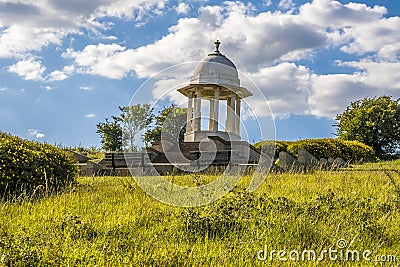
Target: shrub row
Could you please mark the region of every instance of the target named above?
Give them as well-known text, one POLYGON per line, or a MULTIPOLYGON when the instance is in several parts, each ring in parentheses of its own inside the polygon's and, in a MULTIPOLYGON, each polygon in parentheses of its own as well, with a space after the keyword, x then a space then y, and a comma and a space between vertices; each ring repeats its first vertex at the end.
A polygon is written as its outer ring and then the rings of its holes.
POLYGON ((268 145, 275 144, 275 158, 278 158, 281 151, 287 152, 297 157, 298 148, 303 148, 319 159, 324 158, 335 158, 339 157, 345 160, 353 163, 358 162, 374 161, 376 158, 374 150, 370 147, 358 141, 350 141, 334 138, 325 138, 323 139, 307 139, 296 141, 263 141, 255 144, 254 147, 260 148, 264 145, 268 145))
POLYGON ((0 198, 5 198, 18 195, 22 193, 30 193, 39 188, 51 192, 57 191, 74 182, 77 170, 73 156, 69 153, 52 145, 29 141, 7 134, 0 132, 0 198))

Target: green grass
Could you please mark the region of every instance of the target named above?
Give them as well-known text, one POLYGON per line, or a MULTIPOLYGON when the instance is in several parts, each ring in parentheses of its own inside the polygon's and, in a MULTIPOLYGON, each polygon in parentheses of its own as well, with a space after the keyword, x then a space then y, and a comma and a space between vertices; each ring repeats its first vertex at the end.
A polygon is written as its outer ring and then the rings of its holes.
MULTIPOLYGON (((362 170, 328 171, 306 174, 271 174, 256 192, 250 193, 245 190, 250 178, 246 176, 236 188, 222 199, 210 205, 197 208, 183 208, 171 206, 158 202, 137 187, 132 178, 114 177, 78 178, 78 184, 63 193, 36 199, 23 197, 12 203, 0 203, 0 266, 198 266, 315 266, 374 266, 380 263, 361 261, 330 261, 326 259, 319 263, 312 261, 278 261, 276 253, 273 260, 259 261, 256 253, 267 245, 268 250, 311 250, 336 249, 336 240, 345 239, 352 249, 372 251, 372 255, 395 255, 400 259, 400 194, 397 189, 400 184, 399 168, 400 161, 357 166, 353 168, 362 170), (391 169, 386 174, 378 168, 391 169)), ((175 183, 191 185, 214 178, 206 176, 185 175, 173 177, 175 183)), ((396 263, 387 263, 382 265, 392 266, 396 263)))

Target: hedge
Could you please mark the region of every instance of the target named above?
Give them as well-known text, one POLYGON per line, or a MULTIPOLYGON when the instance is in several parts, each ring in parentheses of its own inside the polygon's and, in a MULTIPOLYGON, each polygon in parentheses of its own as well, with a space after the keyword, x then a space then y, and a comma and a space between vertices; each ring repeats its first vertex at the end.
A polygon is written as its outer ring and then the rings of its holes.
POLYGON ((18 195, 22 193, 30 193, 38 189, 45 190, 48 192, 56 192, 75 181, 77 170, 73 156, 69 153, 52 145, 29 141, 7 134, 0 132, 0 198, 5 198, 18 195))
MULTIPOLYGON (((374 161, 376 158, 374 150, 370 147, 358 141, 349 141, 336 138, 326 138, 322 139, 307 139, 296 141, 276 141, 275 144, 276 149, 275 154, 276 159, 279 155, 279 152, 284 151, 289 153, 297 157, 298 148, 302 148, 306 150, 317 158, 319 159, 324 158, 335 158, 339 157, 347 161, 355 163, 356 162, 363 162, 374 161)), ((258 148, 264 145, 273 143, 273 141, 263 141, 253 145, 258 148)))

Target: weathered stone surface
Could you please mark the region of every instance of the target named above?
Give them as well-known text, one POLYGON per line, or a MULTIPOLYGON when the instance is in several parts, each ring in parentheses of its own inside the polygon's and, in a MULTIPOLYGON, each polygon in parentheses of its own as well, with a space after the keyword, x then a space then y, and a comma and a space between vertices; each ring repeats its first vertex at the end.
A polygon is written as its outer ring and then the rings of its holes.
POLYGON ((343 158, 338 157, 337 159, 336 157, 332 164, 332 166, 333 166, 338 168, 347 167, 347 162, 342 159, 343 158))
POLYGON ((318 166, 319 164, 319 162, 317 158, 316 158, 310 153, 304 149, 303 148, 299 148, 298 151, 298 156, 297 160, 301 163, 302 163, 308 168, 314 168, 318 166))
POLYGON ((279 154, 279 163, 278 165, 282 168, 287 170, 288 169, 293 169, 300 170, 304 167, 302 163, 301 163, 295 158, 286 152, 282 151, 279 154))
POLYGON ((75 159, 76 159, 78 163, 86 163, 91 159, 85 155, 82 154, 75 151, 70 151, 73 155, 75 159))
POLYGON ((318 164, 320 168, 321 169, 325 169, 329 168, 330 164, 327 159, 323 158, 322 157, 319 161, 319 164, 318 164))
POLYGON ((328 158, 328 161, 330 165, 332 165, 335 159, 333 158, 328 158))
POLYGON ((98 175, 101 170, 102 170, 102 166, 99 164, 88 161, 89 162, 83 163, 78 163, 77 165, 80 171, 80 175, 83 176, 91 176, 98 175))

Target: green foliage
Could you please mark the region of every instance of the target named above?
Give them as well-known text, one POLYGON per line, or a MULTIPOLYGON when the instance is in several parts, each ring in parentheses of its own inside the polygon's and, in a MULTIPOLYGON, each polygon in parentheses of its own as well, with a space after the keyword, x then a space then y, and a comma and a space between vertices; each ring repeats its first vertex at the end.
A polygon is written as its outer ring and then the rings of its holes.
POLYGON ((348 140, 357 140, 372 147, 376 151, 378 156, 382 158, 389 156, 394 153, 400 148, 400 99, 392 100, 390 96, 383 96, 376 98, 366 98, 351 103, 342 114, 336 115, 337 125, 337 134, 341 139, 348 140))
MULTIPOLYGON (((296 156, 298 152, 298 148, 302 148, 306 150, 317 158, 319 159, 324 158, 335 158, 340 157, 346 161, 353 162, 366 162, 375 160, 375 154, 372 148, 358 141, 349 141, 336 138, 325 138, 323 139, 307 139, 296 141, 276 141, 275 144, 276 145, 275 158, 278 158, 279 152, 284 151, 296 156)), ((264 145, 274 143, 271 141, 263 141, 253 145, 258 148, 264 145)))
POLYGON ((48 144, 28 141, 8 134, 0 133, 0 197, 4 197, 9 198, 24 193, 31 193, 36 190, 57 191, 72 183, 74 181, 77 171, 72 155, 65 151, 48 144))
POLYGON ((118 122, 120 122, 124 134, 123 139, 128 147, 129 152, 138 150, 134 144, 135 140, 135 135, 140 131, 144 129, 152 123, 154 115, 152 113, 151 105, 147 104, 142 105, 140 104, 124 107, 119 107, 121 114, 117 117, 113 116, 113 119, 118 122))
POLYGON ((143 138, 146 143, 149 144, 153 142, 157 142, 161 140, 161 134, 165 135, 166 137, 175 138, 179 135, 179 141, 183 141, 186 129, 186 125, 187 108, 180 108, 173 104, 160 111, 158 115, 155 118, 155 122, 152 128, 145 132, 143 138))
POLYGON ((259 149, 261 149, 262 146, 271 146, 275 145, 275 158, 278 158, 281 151, 287 151, 287 149, 288 145, 292 142, 286 141, 262 141, 252 145, 255 147, 259 149))
POLYGON ((107 118, 105 122, 101 122, 97 124, 97 133, 99 134, 101 138, 101 142, 103 149, 110 151, 118 151, 122 150, 123 142, 122 133, 122 129, 118 122, 114 119, 110 122, 107 118))

